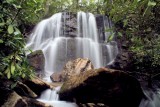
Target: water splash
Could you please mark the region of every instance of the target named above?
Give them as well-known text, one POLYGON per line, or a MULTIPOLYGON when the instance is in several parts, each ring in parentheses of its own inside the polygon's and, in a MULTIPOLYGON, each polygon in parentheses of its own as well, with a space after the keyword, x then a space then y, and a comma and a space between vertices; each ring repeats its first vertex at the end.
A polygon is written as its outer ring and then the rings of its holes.
POLYGON ((160 90, 158 90, 154 92, 151 90, 144 90, 144 95, 145 93, 146 98, 143 98, 139 106, 140 107, 160 107, 160 90))

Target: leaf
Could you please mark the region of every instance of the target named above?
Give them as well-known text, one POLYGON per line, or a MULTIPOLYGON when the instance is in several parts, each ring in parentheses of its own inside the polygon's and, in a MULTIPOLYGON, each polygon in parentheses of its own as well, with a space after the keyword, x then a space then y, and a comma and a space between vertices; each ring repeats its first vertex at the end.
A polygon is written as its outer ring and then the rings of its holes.
POLYGON ((13 4, 13 6, 17 9, 22 8, 20 5, 13 4))
POLYGON ((156 4, 157 3, 153 1, 149 1, 148 4, 148 6, 153 6, 153 8, 156 4))
POLYGON ((3 43, 4 42, 1 38, 0 41, 0 43, 3 43))
POLYGON ((0 76, 3 76, 3 74, 4 73, 0 72, 0 76))
POLYGON ((4 26, 6 24, 4 23, 0 23, 0 26, 4 26))
POLYGON ((11 25, 9 25, 8 28, 8 33, 11 34, 14 32, 13 26, 11 25))
POLYGON ((15 66, 14 62, 12 62, 11 67, 11 74, 13 75, 15 70, 15 66))
POLYGON ((9 66, 5 71, 4 73, 7 74, 9 71, 10 73, 9 66))
POLYGON ((122 37, 123 36, 121 32, 118 32, 118 37, 122 37))
POLYGON ((21 34, 20 30, 19 29, 15 27, 15 29, 17 33, 21 34))
POLYGON ((9 71, 7 74, 7 78, 10 79, 11 77, 11 73, 9 71))
POLYGON ((16 58, 16 60, 21 61, 21 57, 17 55, 16 58))
POLYGON ((16 82, 11 85, 11 89, 15 88, 17 86, 17 82, 16 82))
POLYGON ((123 22, 123 25, 125 28, 128 23, 128 20, 126 18, 123 22))
POLYGON ((22 77, 23 78, 25 78, 25 74, 23 72, 22 77))
POLYGON ((108 38, 108 40, 109 42, 113 40, 114 36, 114 33, 112 33, 108 38))

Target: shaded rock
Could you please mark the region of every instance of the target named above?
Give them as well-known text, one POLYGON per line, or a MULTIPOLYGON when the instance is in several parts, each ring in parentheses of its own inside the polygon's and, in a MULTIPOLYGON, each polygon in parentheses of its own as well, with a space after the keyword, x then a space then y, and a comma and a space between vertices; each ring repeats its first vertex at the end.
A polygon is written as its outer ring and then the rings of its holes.
POLYGON ((114 63, 110 65, 107 65, 106 67, 114 69, 124 70, 127 71, 131 71, 133 67, 132 58, 134 55, 132 52, 125 51, 121 51, 123 52, 119 53, 115 59, 114 63))
POLYGON ((34 98, 38 96, 28 87, 28 86, 23 83, 19 81, 14 81, 10 79, 10 80, 2 78, 4 79, 2 79, 1 77, 0 82, 0 87, 2 87, 6 89, 11 89, 21 96, 24 96, 34 98))
POLYGON ((8 89, 9 88, 0 87, 0 107, 3 105, 8 98, 10 94, 10 93, 14 92, 8 89))
POLYGON ((45 60, 44 55, 42 51, 43 50, 37 50, 31 53, 27 56, 29 63, 33 68, 36 72, 37 76, 41 77, 39 76, 43 75, 42 72, 43 70, 44 72, 44 66, 45 60))
POLYGON ((23 100, 21 96, 20 96, 15 92, 6 88, 0 88, 1 97, 0 100, 0 106, 3 107, 27 107, 27 103, 23 100))
POLYGON ((21 82, 18 82, 14 88, 13 89, 15 92, 22 96, 31 97, 32 98, 36 98, 37 96, 29 87, 21 82))
POLYGON ((28 106, 26 107, 54 107, 48 104, 43 103, 34 99, 29 98, 25 97, 22 98, 27 102, 28 106))
POLYGON ((60 100, 72 101, 76 101, 78 104, 81 103, 87 103, 91 102, 98 103, 103 103, 109 106, 110 107, 138 107, 139 104, 144 94, 143 93, 139 82, 134 77, 130 76, 124 72, 111 69, 103 68, 99 68, 101 69, 90 70, 85 72, 80 75, 76 75, 71 78, 63 84, 61 89, 59 93, 59 96, 60 100))
POLYGON ((76 75, 80 75, 79 74, 88 70, 94 69, 93 68, 93 66, 90 60, 86 58, 87 59, 77 58, 79 59, 72 60, 67 62, 67 63, 64 67, 62 72, 54 73, 51 75, 51 80, 54 82, 60 82, 65 81, 71 77, 76 75))
POLYGON ((25 97, 22 97, 20 96, 15 92, 11 90, 4 88, 0 88, 1 95, 0 102, 0 107, 52 107, 51 105, 40 102, 34 99, 29 98, 25 97))
POLYGON ((50 84, 37 77, 36 77, 31 80, 24 80, 23 83, 27 85, 30 89, 34 91, 36 95, 37 93, 38 97, 41 93, 43 91, 49 88, 53 88, 50 84))

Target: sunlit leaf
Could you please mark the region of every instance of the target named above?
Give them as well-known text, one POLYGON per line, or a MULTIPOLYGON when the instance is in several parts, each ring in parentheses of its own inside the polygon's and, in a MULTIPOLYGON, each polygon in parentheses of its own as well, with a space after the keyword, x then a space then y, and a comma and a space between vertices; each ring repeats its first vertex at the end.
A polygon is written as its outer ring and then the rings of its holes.
POLYGON ((6 24, 4 23, 0 23, 0 26, 4 26, 6 24))
POLYGON ((4 42, 1 38, 0 40, 0 44, 4 42))
POLYGON ((148 6, 155 6, 156 4, 157 3, 153 1, 149 1, 148 4, 148 6))
POLYGON ((12 62, 11 67, 11 74, 13 75, 15 70, 15 66, 14 62, 12 62))
POLYGON ((0 76, 3 76, 3 74, 4 73, 0 72, 0 76))
POLYGON ((10 79, 11 77, 11 73, 9 71, 7 74, 7 78, 10 79))
POLYGON ((9 71, 10 73, 10 70, 8 66, 4 73, 7 74, 9 71))
POLYGON ((109 42, 113 40, 114 36, 114 33, 112 33, 108 38, 108 40, 109 42))
POLYGON ((8 28, 8 33, 11 34, 14 32, 13 26, 11 25, 9 25, 8 28))
POLYGON ((25 78, 25 74, 23 72, 22 77, 23 78, 25 78))

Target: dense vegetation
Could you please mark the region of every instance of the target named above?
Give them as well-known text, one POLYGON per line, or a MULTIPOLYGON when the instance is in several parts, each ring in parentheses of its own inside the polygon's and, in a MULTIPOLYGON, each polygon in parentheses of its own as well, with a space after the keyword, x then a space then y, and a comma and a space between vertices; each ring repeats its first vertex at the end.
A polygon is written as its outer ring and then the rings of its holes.
POLYGON ((33 71, 30 67, 27 61, 24 48, 25 44, 24 34, 26 29, 25 25, 30 25, 34 24, 41 18, 42 14, 39 13, 41 13, 43 9, 43 5, 44 1, 42 0, 3 0, 1 1, 0 2, 0 51, 0 73, 1 77, 8 78, 8 79, 12 78, 17 80, 21 78, 27 78, 32 76, 33 75, 33 71))
POLYGON ((132 60, 133 60, 134 67, 132 70, 145 75, 149 77, 151 79, 159 75, 160 59, 160 33, 159 29, 160 23, 160 12, 159 14, 160 8, 160 4, 159 0, 153 0, 155 1, 147 0, 138 0, 128 1, 123 0, 115 1, 113 0, 111 4, 109 2, 105 2, 108 8, 106 12, 114 22, 115 24, 115 28, 119 35, 121 36, 123 35, 122 39, 124 40, 123 45, 125 45, 131 52, 135 53, 132 60))
POLYGON ((50 16, 55 13, 59 12, 63 12, 67 11, 74 12, 80 11, 91 12, 95 14, 103 14, 109 16, 112 21, 114 22, 115 26, 114 31, 115 29, 120 38, 122 42, 122 45, 126 46, 128 50, 135 53, 133 60, 135 67, 134 71, 144 73, 153 77, 158 74, 160 65, 160 36, 159 38, 160 32, 160 4, 159 0, 88 0, 90 1, 84 0, 25 0, 1 0, 0 3, 0 50, 1 48, 0 55, 0 74, 2 77, 13 78, 18 79, 18 77, 31 77, 33 71, 28 64, 26 60, 25 52, 24 48, 25 44, 25 38, 24 40, 25 35, 28 31, 28 29, 42 19, 50 16))

